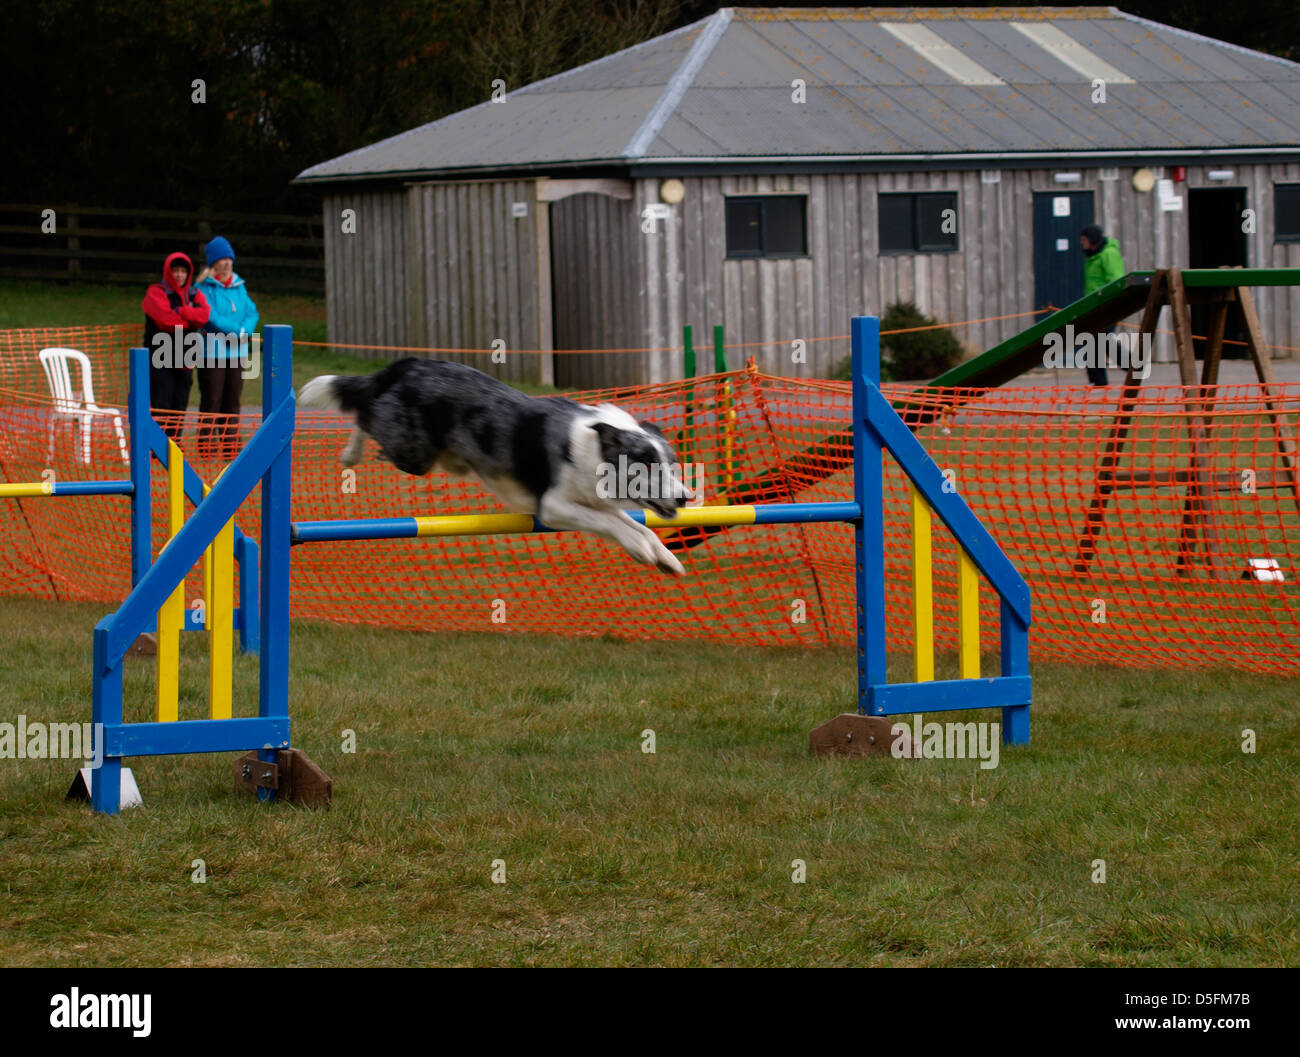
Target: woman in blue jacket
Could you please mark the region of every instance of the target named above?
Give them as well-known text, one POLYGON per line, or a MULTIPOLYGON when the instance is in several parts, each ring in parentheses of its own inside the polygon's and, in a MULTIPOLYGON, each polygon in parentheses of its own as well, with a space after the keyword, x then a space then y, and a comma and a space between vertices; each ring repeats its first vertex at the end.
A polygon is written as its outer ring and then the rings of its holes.
POLYGON ((234 249, 226 238, 219 236, 209 242, 205 249, 206 267, 199 278, 198 287, 209 304, 210 316, 206 331, 205 363, 198 371, 200 395, 200 425, 198 438, 199 456, 230 461, 238 452, 238 419, 240 412, 244 366, 251 361, 250 340, 259 323, 257 307, 249 296, 243 279, 233 271, 234 249))

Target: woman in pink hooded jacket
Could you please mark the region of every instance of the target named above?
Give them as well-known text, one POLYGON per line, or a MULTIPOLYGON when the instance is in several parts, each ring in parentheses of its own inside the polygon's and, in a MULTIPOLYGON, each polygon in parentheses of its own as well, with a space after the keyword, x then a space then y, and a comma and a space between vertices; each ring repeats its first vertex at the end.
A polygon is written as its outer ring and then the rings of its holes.
POLYGON ((209 306, 201 293, 189 284, 193 269, 190 257, 178 251, 167 256, 163 269, 163 282, 151 284, 144 297, 142 305, 145 315, 144 346, 150 350, 150 402, 154 409, 166 412, 161 423, 169 438, 180 439, 184 429, 184 413, 188 406, 192 380, 192 370, 184 366, 184 334, 200 332, 209 319, 209 306))

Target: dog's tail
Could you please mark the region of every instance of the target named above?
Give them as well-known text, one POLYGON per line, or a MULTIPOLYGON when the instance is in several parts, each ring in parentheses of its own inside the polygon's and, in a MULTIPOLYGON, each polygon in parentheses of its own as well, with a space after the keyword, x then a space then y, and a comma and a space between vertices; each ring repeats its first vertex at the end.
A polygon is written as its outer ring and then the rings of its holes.
POLYGON ((325 375, 311 379, 303 386, 297 397, 298 406, 326 408, 341 411, 355 411, 369 403, 373 398, 372 376, 347 376, 325 375))

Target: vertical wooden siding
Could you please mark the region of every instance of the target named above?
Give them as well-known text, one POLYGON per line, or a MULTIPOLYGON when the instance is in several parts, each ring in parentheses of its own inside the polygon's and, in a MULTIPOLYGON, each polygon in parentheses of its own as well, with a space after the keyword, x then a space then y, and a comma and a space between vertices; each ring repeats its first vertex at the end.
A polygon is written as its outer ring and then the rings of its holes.
POLYGON ((435 353, 440 358, 460 360, 509 382, 538 382, 542 376, 542 355, 536 350, 549 349, 549 336, 543 334, 539 306, 537 210, 548 208, 537 200, 533 180, 424 183, 408 188, 406 201, 409 210, 412 344, 444 350, 483 350, 435 353), (490 354, 497 340, 505 342, 505 363, 493 363, 490 354), (525 203, 527 213, 520 218, 513 215, 514 203, 525 203))
MULTIPOLYGON (((443 358, 461 359, 505 380, 536 381, 540 376, 541 356, 517 352, 542 348, 538 306, 536 209, 533 181, 423 184, 397 191, 344 193, 326 196, 323 207, 325 221, 327 313, 331 341, 352 344, 479 350, 483 353, 436 353, 443 358), (496 338, 506 342, 506 363, 493 365, 489 354, 496 338), (355 209, 355 235, 342 232, 342 210, 355 209), (511 215, 513 202, 526 202, 528 211, 522 219, 511 215)), ((399 352, 378 350, 358 353, 384 362, 400 356, 399 352)))
MULTIPOLYGON (((406 266, 406 223, 405 194, 400 191, 372 192, 355 191, 324 196, 323 213, 326 259, 327 321, 331 341, 350 344, 409 345, 406 266), (344 232, 344 210, 354 211, 354 233, 344 232)), ((396 357, 394 353, 361 351, 356 354, 386 361, 396 357)))
MULTIPOLYGON (((641 318, 643 291, 637 277, 636 240, 640 238, 639 221, 632 201, 586 192, 550 203, 552 280, 554 285, 554 344, 560 350, 644 348, 641 318)), ((570 354, 562 351, 555 356, 555 384, 563 388, 596 388, 635 384, 644 380, 644 355, 618 352, 605 355, 570 354)))

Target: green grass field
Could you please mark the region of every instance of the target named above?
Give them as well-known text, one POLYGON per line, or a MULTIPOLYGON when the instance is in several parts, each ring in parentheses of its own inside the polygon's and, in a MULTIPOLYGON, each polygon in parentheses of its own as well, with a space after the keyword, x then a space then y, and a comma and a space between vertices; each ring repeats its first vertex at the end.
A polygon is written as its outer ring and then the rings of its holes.
MULTIPOLYGON (((1300 731, 1294 684, 1222 673, 1179 673, 1036 665, 1032 746, 1005 750, 992 771, 972 761, 823 760, 808 756, 807 732, 852 700, 851 651, 762 650, 701 644, 652 645, 510 636, 424 634, 295 624, 291 692, 295 738, 335 779, 332 811, 259 804, 233 787, 233 755, 132 761, 146 805, 109 820, 62 799, 75 766, 69 761, 0 760, 0 963, 11 965, 1300 965, 1297 886, 1300 731), (1257 752, 1242 753, 1244 728, 1257 732, 1257 752), (644 730, 656 732, 656 754, 641 752, 644 730), (806 863, 806 883, 792 883, 793 860, 806 863), (492 883, 494 860, 504 860, 506 884, 492 883), (343 752, 345 731, 356 732, 356 752, 343 752)), ((90 631, 104 607, 0 599, 2 721, 88 719, 90 631)), ((201 715, 207 687, 203 635, 189 635, 182 668, 182 715, 201 715)), ((128 719, 149 718, 153 664, 138 660, 127 671, 128 719)), ((257 662, 240 657, 236 670, 237 713, 255 701, 257 662)))

